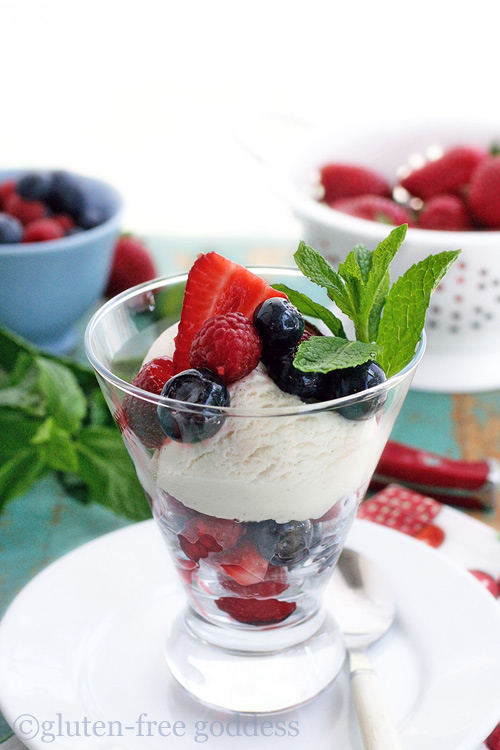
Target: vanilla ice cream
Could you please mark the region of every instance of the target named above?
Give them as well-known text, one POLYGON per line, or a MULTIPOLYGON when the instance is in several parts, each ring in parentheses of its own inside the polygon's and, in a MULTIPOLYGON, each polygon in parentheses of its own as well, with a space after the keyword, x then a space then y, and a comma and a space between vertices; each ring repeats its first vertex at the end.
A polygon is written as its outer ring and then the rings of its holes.
MULTIPOLYGON (((283 392, 269 377, 264 366, 260 364, 249 375, 228 386, 232 408, 262 413, 263 416, 228 416, 221 429, 212 437, 199 443, 166 442, 155 454, 152 461, 152 472, 158 487, 172 495, 185 505, 202 513, 222 518, 255 521, 273 519, 279 522, 320 518, 339 500, 346 502, 345 513, 350 512, 350 505, 358 501, 375 468, 387 437, 377 425, 375 417, 365 421, 350 421, 333 411, 265 417, 266 409, 276 410, 282 407, 304 407, 303 402, 296 396, 283 392)), ((164 332, 151 347, 144 361, 173 354, 176 326, 164 332)))

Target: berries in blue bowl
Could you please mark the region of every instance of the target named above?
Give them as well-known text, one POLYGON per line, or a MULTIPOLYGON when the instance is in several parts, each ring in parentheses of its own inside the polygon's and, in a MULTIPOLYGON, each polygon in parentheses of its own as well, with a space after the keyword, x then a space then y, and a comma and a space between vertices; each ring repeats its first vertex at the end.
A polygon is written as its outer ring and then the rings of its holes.
POLYGON ((57 240, 77 232, 94 228, 106 222, 113 214, 115 207, 105 194, 96 189, 96 184, 70 172, 58 171, 32 171, 24 173, 16 179, 10 179, 0 184, 0 244, 16 244, 20 242, 37 242, 57 240), (16 220, 15 225, 9 218, 16 220))

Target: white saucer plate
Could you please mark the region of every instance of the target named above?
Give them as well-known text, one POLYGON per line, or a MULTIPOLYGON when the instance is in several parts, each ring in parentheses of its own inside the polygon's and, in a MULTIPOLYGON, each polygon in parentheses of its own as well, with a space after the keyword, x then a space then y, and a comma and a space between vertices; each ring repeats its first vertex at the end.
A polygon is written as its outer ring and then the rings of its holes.
MULTIPOLYGON (((207 747, 253 749, 262 745, 297 750, 361 749, 362 745, 345 670, 316 700, 281 714, 254 716, 233 714, 208 707, 191 698, 168 673, 164 656, 164 644, 169 623, 184 601, 160 534, 152 520, 111 533, 83 546, 50 565, 27 585, 9 608, 0 625, 0 708, 28 748, 45 749, 51 744, 59 750, 82 748, 125 750, 207 747)), ((401 736, 404 750, 475 750, 499 720, 500 670, 500 607, 472 576, 438 552, 404 535, 366 521, 357 520, 349 536, 348 545, 372 558, 390 577, 398 603, 398 617, 391 631, 370 650, 401 736)))

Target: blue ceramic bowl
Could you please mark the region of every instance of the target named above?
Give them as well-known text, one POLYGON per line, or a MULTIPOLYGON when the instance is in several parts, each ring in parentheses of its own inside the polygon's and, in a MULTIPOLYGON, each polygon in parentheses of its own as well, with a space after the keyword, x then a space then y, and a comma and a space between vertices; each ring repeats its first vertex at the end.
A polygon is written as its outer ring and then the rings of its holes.
MULTIPOLYGON (((74 325, 87 312, 103 293, 110 273, 114 245, 120 233, 123 203, 122 199, 114 188, 96 179, 79 175, 83 185, 92 193, 93 203, 106 206, 110 218, 97 227, 53 241, 0 245, 0 324, 14 331, 41 348, 56 353, 62 353, 70 349, 75 341, 74 325)), ((0 184, 10 179, 15 179, 27 170, 0 171, 0 184)))

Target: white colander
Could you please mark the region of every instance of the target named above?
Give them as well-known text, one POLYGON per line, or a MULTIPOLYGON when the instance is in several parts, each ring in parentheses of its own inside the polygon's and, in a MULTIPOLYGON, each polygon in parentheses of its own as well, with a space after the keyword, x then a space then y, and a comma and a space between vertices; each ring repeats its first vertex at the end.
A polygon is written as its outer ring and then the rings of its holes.
MULTIPOLYGON (((470 392, 500 389, 500 231, 447 232, 409 228, 403 247, 393 263, 393 279, 397 278, 406 269, 431 253, 462 248, 462 254, 433 296, 426 323, 428 339, 427 351, 415 377, 414 386, 423 390, 447 392, 470 392)), ((270 166, 273 180, 302 223, 302 239, 323 253, 336 264, 360 241, 372 250, 388 233, 390 228, 386 225, 359 219, 329 208, 313 198, 319 167, 330 161, 357 163, 378 170, 393 183, 398 169, 412 158, 425 155, 432 146, 446 147, 461 144, 473 144, 488 147, 494 142, 500 142, 500 127, 437 124, 405 130, 339 134, 334 128, 310 130, 294 143, 293 149, 270 166)))

